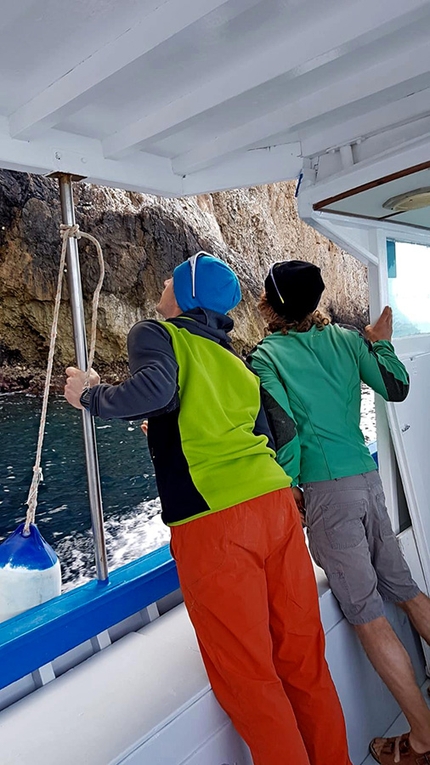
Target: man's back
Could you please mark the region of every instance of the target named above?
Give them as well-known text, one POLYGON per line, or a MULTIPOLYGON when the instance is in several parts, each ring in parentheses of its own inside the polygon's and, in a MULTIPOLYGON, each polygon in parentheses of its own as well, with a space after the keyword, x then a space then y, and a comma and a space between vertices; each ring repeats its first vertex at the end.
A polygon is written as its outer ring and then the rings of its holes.
POLYGON ((375 466, 366 446, 360 428, 360 411, 361 381, 366 383, 388 400, 400 400, 407 392, 407 376, 389 341, 379 341, 372 346, 366 342, 358 332, 332 324, 321 328, 314 325, 307 333, 291 330, 286 334, 275 332, 263 340, 252 354, 252 366, 260 376, 263 387, 292 418, 296 425, 298 438, 291 440, 285 454, 281 456, 283 466, 296 482, 304 483, 338 478, 374 470, 375 466), (296 463, 295 471, 291 469, 291 461, 296 463))
POLYGON ((157 309, 166 322, 141 321, 129 332, 128 343, 131 378, 117 386, 103 385, 94 371, 91 391, 82 391, 86 373, 69 367, 65 394, 72 405, 103 417, 148 417, 148 439, 160 494, 164 521, 171 526, 171 549, 188 613, 195 628, 208 676, 217 699, 247 743, 255 763, 277 765, 289 758, 297 765, 350 765, 342 710, 324 657, 324 640, 313 571, 298 518, 288 476, 276 462, 271 435, 261 403, 259 381, 231 348, 228 333, 234 325, 226 314, 240 301, 241 293, 237 277, 227 264, 202 251, 177 266, 171 278, 166 279, 157 309))
POLYGON ((157 480, 163 507, 163 520, 170 525, 211 513, 289 485, 290 480, 276 464, 274 451, 268 447, 267 426, 260 427, 260 393, 258 380, 238 356, 228 349, 226 342, 217 342, 220 331, 211 333, 211 320, 206 313, 199 317, 186 317, 161 323, 166 336, 166 353, 171 346, 177 365, 178 409, 167 414, 150 418, 148 434, 151 453, 156 467, 157 480))

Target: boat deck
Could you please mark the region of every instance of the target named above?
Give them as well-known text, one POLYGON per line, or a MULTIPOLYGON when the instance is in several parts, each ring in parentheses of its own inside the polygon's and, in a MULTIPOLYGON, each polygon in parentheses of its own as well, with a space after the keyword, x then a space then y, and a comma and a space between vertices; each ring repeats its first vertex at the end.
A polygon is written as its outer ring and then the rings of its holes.
MULTIPOLYGON (((384 735, 390 737, 399 735, 403 733, 408 730, 409 726, 404 716, 401 712, 395 721, 385 733, 384 735)), ((421 688, 422 692, 427 704, 430 709, 430 697, 427 692, 427 688, 429 685, 429 681, 427 680, 423 684, 421 688)), ((370 753, 362 764, 363 765, 375 765, 375 760, 370 753)))

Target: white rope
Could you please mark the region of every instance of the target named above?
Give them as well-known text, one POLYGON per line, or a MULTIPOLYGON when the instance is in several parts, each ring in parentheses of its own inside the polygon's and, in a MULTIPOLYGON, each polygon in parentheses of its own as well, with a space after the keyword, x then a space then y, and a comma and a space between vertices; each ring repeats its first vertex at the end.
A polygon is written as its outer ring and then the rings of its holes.
POLYGON ((62 238, 62 246, 56 292, 45 383, 39 429, 35 463, 33 467, 33 476, 26 502, 28 506, 23 534, 28 536, 30 532, 30 524, 34 524, 37 502, 39 485, 43 478, 41 463, 42 450, 46 423, 46 418, 54 355, 62 290, 62 282, 66 259, 68 238, 74 237, 78 239, 85 238, 91 241, 96 247, 99 263, 100 274, 97 286, 94 292, 92 304, 92 315, 90 339, 90 347, 84 387, 89 386, 89 379, 95 352, 99 299, 105 273, 102 249, 97 239, 91 235, 80 231, 77 224, 72 225, 60 224, 60 231, 62 238))

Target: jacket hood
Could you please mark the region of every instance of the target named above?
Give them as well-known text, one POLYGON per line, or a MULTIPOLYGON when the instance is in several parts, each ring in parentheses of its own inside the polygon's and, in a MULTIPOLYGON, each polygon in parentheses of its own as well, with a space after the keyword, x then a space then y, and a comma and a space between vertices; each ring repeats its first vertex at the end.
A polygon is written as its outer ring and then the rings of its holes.
POLYGON ((196 308, 188 311, 173 319, 169 319, 168 321, 178 327, 186 329, 194 334, 210 339, 222 345, 230 346, 231 340, 228 334, 233 329, 234 323, 232 319, 228 316, 208 309, 196 308))

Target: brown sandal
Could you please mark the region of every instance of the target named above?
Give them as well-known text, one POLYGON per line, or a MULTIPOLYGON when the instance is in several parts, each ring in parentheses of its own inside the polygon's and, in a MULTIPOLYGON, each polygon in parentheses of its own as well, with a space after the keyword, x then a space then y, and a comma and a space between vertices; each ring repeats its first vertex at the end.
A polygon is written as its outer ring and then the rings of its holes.
POLYGON ((375 760, 382 765, 418 765, 430 765, 430 750, 424 753, 417 753, 412 747, 409 741, 409 732, 400 736, 387 738, 376 738, 372 740, 369 746, 370 752, 375 760))

